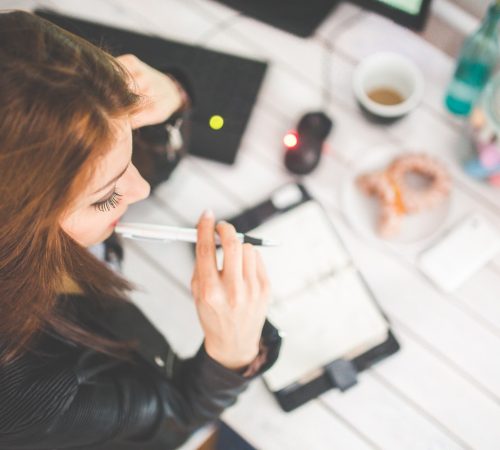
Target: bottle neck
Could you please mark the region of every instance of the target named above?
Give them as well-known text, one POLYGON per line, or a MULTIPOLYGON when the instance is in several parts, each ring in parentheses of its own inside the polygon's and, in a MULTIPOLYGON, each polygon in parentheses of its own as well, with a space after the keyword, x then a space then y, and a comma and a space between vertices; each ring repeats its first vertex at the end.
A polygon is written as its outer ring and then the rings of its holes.
POLYGON ((491 4, 479 30, 479 32, 486 35, 491 36, 497 33, 498 22, 500 21, 500 0, 498 0, 491 4))

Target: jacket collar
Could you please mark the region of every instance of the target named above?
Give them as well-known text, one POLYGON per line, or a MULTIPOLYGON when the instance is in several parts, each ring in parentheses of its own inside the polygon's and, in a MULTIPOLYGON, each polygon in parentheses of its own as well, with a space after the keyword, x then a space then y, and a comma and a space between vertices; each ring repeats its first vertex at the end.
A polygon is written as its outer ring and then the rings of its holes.
POLYGON ((89 326, 97 332, 103 332, 107 335, 121 341, 136 343, 136 353, 151 365, 164 374, 164 364, 171 356, 172 350, 164 337, 144 315, 139 308, 129 301, 111 301, 101 304, 88 296, 78 295, 69 295, 64 298, 76 305, 76 313, 80 321, 89 326))

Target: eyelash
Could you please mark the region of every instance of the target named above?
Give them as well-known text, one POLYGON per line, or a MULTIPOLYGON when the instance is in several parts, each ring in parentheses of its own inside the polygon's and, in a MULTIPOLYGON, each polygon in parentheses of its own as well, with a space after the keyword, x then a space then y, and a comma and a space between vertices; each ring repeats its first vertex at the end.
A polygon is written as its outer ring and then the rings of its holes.
POLYGON ((120 194, 115 190, 108 199, 93 204, 96 210, 103 212, 109 211, 112 209, 117 207, 120 200, 120 197, 122 197, 122 194, 120 194))

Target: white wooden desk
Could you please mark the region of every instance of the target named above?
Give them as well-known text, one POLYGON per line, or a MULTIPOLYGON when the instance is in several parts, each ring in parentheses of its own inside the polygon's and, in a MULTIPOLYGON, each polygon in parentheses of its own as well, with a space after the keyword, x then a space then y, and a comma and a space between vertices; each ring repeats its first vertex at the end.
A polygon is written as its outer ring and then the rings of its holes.
MULTIPOLYGON (((500 227, 500 192, 466 178, 459 167, 458 156, 467 145, 459 122, 447 115, 442 106, 442 96, 454 62, 413 33, 384 19, 349 5, 340 6, 323 24, 312 39, 300 39, 247 18, 208 0, 87 0, 83 2, 56 0, 0 0, 0 6, 28 8, 45 5, 63 13, 246 56, 268 60, 271 64, 241 146, 236 165, 230 167, 192 157, 186 158, 168 182, 160 186, 151 198, 131 208, 128 218, 154 222, 193 225, 204 208, 211 207, 219 218, 230 216, 266 197, 275 188, 291 178, 282 165, 282 134, 294 124, 303 112, 321 107, 322 59, 326 40, 334 45, 330 66, 333 100, 326 110, 337 124, 328 141, 329 149, 317 171, 302 180, 312 193, 324 203, 392 323, 403 350, 360 376, 359 385, 343 394, 333 390, 291 413, 283 413, 258 379, 224 415, 224 420, 257 448, 267 450, 342 449, 500 449, 500 258, 488 265, 451 295, 443 295, 416 270, 415 258, 428 242, 402 246, 362 238, 351 230, 341 212, 337 194, 341 178, 350 172, 353 162, 378 145, 423 149, 448 161, 455 183, 453 204, 447 222, 451 224, 470 211, 479 211, 500 227), (410 116, 391 126, 377 126, 366 122, 357 108, 350 87, 353 68, 361 58, 378 50, 395 50, 412 57, 420 66, 426 77, 426 91, 423 103, 410 116)), ((127 243, 126 274, 143 289, 134 298, 184 357, 193 353, 203 338, 189 290, 193 259, 190 247, 183 244, 161 245, 127 243)))

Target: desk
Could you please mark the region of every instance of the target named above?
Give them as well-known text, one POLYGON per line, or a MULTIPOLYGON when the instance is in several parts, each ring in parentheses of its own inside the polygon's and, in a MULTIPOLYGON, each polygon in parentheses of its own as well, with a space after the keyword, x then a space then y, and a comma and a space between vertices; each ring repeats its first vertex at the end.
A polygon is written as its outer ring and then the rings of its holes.
MULTIPOLYGON (((460 122, 448 116, 441 105, 443 92, 453 67, 453 60, 413 33, 377 16, 345 4, 328 17, 312 39, 300 39, 247 18, 208 0, 91 0, 71 2, 60 0, 1 0, 0 6, 31 8, 42 5, 76 16, 272 62, 234 166, 230 167, 192 157, 185 158, 169 182, 160 186, 151 198, 131 208, 127 219, 192 226, 203 209, 211 207, 219 218, 230 216, 266 197, 273 189, 292 179, 282 165, 281 137, 303 112, 321 107, 322 60, 325 41, 334 44, 329 71, 334 100, 326 109, 337 124, 328 141, 328 149, 318 170, 302 180, 308 189, 322 201, 393 324, 393 328, 402 346, 402 351, 360 375, 359 385, 345 393, 331 391, 291 413, 283 413, 258 379, 223 416, 226 422, 256 447, 267 450, 342 449, 500 449, 500 258, 496 259, 452 294, 443 295, 416 270, 415 259, 427 242, 402 247, 362 238, 351 230, 341 212, 337 193, 341 179, 351 170, 354 161, 379 144, 427 150, 448 162, 455 182, 454 200, 447 223, 451 224, 470 211, 479 211, 500 227, 500 192, 466 178, 459 167, 457 155, 467 147, 460 122), (377 126, 366 122, 355 103, 350 86, 354 66, 362 57, 381 49, 398 51, 413 58, 425 73, 426 91, 422 104, 410 116, 390 126, 377 126)), ((140 289, 133 298, 184 357, 193 353, 203 338, 189 290, 193 260, 191 248, 184 244, 158 245, 126 242, 125 273, 140 289)))

